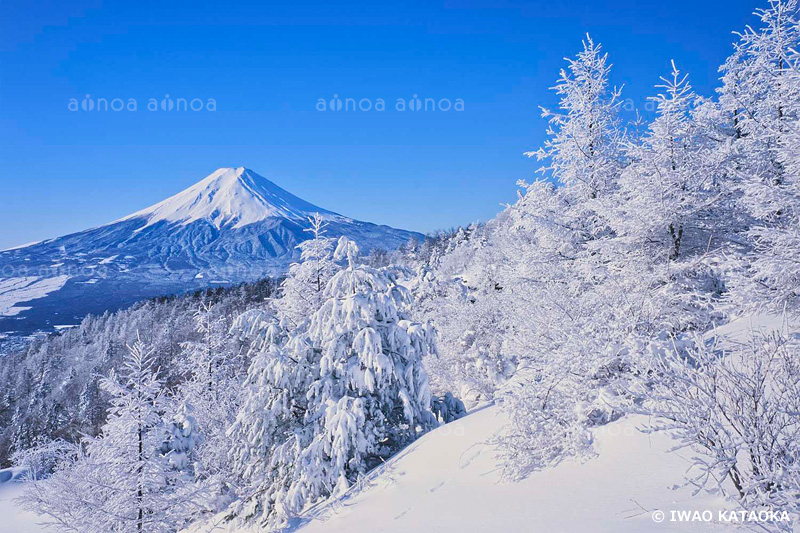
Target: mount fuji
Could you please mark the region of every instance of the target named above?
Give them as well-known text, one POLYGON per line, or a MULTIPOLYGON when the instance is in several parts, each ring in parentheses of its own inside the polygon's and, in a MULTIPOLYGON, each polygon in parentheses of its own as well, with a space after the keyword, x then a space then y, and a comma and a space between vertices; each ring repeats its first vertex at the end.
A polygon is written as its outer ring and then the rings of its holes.
POLYGON ((281 274, 298 255, 295 245, 309 238, 309 216, 320 214, 327 224, 326 234, 331 237, 347 236, 357 242, 363 251, 379 248, 394 249, 420 234, 352 219, 306 202, 248 168, 220 168, 189 188, 157 204, 100 227, 0 252, 0 332, 28 333, 76 323, 86 314, 121 308, 141 299, 207 287, 255 280, 265 276, 281 274))

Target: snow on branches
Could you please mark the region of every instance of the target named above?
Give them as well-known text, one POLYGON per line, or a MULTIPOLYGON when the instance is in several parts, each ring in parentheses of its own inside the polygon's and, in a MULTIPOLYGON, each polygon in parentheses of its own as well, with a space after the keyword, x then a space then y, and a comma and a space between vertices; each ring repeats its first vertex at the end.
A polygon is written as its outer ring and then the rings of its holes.
MULTIPOLYGON (((370 469, 435 425, 426 371, 422 365, 423 358, 435 352, 435 339, 431 328, 408 320, 409 293, 386 271, 358 264, 356 243, 341 238, 333 258, 346 264, 328 280, 320 296, 320 304, 303 326, 288 332, 283 341, 272 344, 255 357, 249 371, 245 400, 231 431, 240 446, 232 451, 236 470, 243 480, 243 501, 235 511, 239 516, 256 518, 270 527, 278 527, 313 503, 344 491, 370 469)), ((298 293, 285 293, 284 298, 298 297, 298 293)))

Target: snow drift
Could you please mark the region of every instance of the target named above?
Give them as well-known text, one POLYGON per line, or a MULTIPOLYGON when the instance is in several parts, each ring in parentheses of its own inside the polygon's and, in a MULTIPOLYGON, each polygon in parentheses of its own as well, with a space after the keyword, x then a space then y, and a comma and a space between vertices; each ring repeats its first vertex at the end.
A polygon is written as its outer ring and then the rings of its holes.
MULTIPOLYGON (((723 531, 727 526, 714 521, 707 523, 671 522, 671 511, 711 511, 716 519, 719 511, 730 509, 730 505, 720 498, 706 494, 692 495, 692 488, 682 487, 683 475, 690 463, 683 452, 670 451, 675 444, 667 435, 646 435, 637 429, 647 421, 641 417, 628 417, 594 431, 597 456, 584 461, 568 460, 555 467, 537 472, 519 482, 504 481, 501 476, 501 464, 491 440, 503 432, 509 421, 498 406, 492 405, 475 411, 464 418, 441 427, 416 441, 341 497, 309 509, 288 530, 306 533, 332 533, 433 531, 442 532, 496 532, 507 531, 640 533, 644 531, 673 532, 723 531), (655 523, 653 517, 656 511, 665 512, 664 522, 655 523)), ((245 528, 227 523, 219 519, 195 526, 184 533, 256 533, 257 527, 245 528)))

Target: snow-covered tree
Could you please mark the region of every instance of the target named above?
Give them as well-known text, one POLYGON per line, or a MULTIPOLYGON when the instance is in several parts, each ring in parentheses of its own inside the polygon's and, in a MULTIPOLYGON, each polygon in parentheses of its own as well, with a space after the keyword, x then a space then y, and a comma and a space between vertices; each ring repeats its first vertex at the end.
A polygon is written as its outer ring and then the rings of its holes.
POLYGON ((448 392, 441 396, 432 397, 432 413, 443 423, 449 423, 466 415, 467 411, 462 401, 456 398, 452 393, 448 392))
POLYGON ((61 465, 74 462, 80 451, 79 445, 60 439, 51 440, 44 437, 39 437, 33 446, 15 452, 12 456, 12 465, 25 471, 25 480, 34 481, 46 478, 50 475, 61 465))
MULTIPOLYGON (((420 430, 428 429, 432 423, 427 376, 422 366, 423 357, 436 352, 433 331, 425 325, 411 322, 406 317, 411 298, 406 288, 396 284, 386 272, 355 264, 358 249, 352 241, 341 237, 334 255, 346 260, 348 266, 332 278, 325 290, 326 302, 312 318, 308 335, 321 353, 319 375, 309 394, 309 400, 320 407, 349 396, 364 398, 364 411, 371 417, 366 427, 359 428, 367 438, 375 438, 375 446, 365 451, 381 456, 381 447, 396 448, 414 439, 420 430)), ((342 472, 352 481, 355 472, 341 464, 342 472)))
POLYGON ((241 496, 246 505, 236 511, 245 518, 256 516, 265 521, 279 521, 291 516, 294 507, 283 502, 288 496, 286 491, 294 483, 296 459, 302 443, 307 442, 311 428, 305 426, 304 420, 308 410, 307 392, 315 375, 317 357, 311 345, 305 337, 298 335, 285 342, 274 342, 253 358, 248 374, 240 410, 229 432, 231 440, 236 443, 231 450, 234 472, 241 487, 241 496))
POLYGON ((229 328, 225 317, 215 311, 214 304, 208 301, 201 301, 194 315, 195 330, 198 334, 198 340, 183 343, 184 354, 183 359, 184 366, 197 380, 202 382, 202 386, 210 391, 214 390, 219 372, 224 370, 230 356, 226 349, 229 328))
MULTIPOLYGON (((772 115, 779 115, 770 129, 776 142, 770 152, 781 175, 767 180, 751 181, 746 197, 760 199, 763 209, 752 212, 757 220, 752 226, 749 235, 754 248, 751 260, 741 279, 737 280, 742 293, 742 300, 751 307, 763 304, 774 310, 788 306, 794 310, 800 302, 800 265, 797 258, 800 243, 800 55, 794 48, 777 59, 782 68, 775 73, 780 77, 780 94, 771 105, 780 109, 772 115)), ((777 25, 776 19, 779 15, 788 20, 797 10, 784 13, 774 5, 769 20, 773 26, 777 25)), ((792 17, 792 40, 797 38, 798 22, 792 17)), ((779 30, 778 25, 772 33, 779 30)))
POLYGON ((554 88, 560 99, 558 112, 543 108, 542 116, 549 120, 548 138, 543 148, 526 154, 548 162, 540 170, 545 176, 561 183, 570 191, 577 224, 591 237, 603 228, 593 217, 587 202, 598 198, 615 189, 615 181, 623 163, 620 143, 623 137, 618 125, 618 113, 621 105, 620 90, 609 86, 609 77, 611 66, 601 47, 587 35, 581 52, 573 59, 566 59, 568 66, 561 71, 560 77, 554 88))
POLYGON ((630 251, 645 249, 657 258, 676 260, 680 258, 692 231, 697 232, 703 208, 713 195, 710 185, 711 173, 703 172, 701 147, 690 113, 695 97, 686 75, 682 75, 673 62, 670 78, 662 78, 663 84, 658 86, 665 92, 651 99, 656 105, 656 117, 641 142, 630 145, 627 151, 631 163, 619 177, 619 194, 610 199, 617 211, 611 222, 618 237, 626 242, 630 251))
POLYGON ((427 377, 421 359, 436 350, 432 329, 407 319, 408 292, 383 271, 356 263, 358 250, 353 242, 341 237, 333 257, 348 265, 329 280, 323 292, 324 303, 312 316, 307 327, 295 330, 283 345, 274 345, 254 359, 248 378, 248 395, 232 430, 244 444, 234 452, 237 470, 247 483, 245 503, 237 510, 241 516, 254 516, 274 528, 310 504, 345 490, 369 469, 437 423, 432 414, 427 377))
POLYGON ((284 331, 275 315, 274 311, 269 309, 254 308, 237 315, 233 320, 229 333, 241 343, 244 350, 250 358, 261 352, 274 343, 282 336, 284 331))
POLYGON ((325 237, 325 229, 327 224, 322 216, 318 213, 309 218, 310 226, 306 231, 312 234, 313 238, 302 242, 297 247, 300 251, 300 261, 291 265, 287 277, 281 286, 283 296, 275 303, 280 318, 288 322, 288 327, 297 327, 322 305, 323 299, 323 291, 328 281, 336 271, 337 267, 332 258, 334 240, 325 237))
MULTIPOLYGON (((748 511, 770 508, 796 515, 800 490, 800 472, 797 467, 800 453, 800 368, 796 355, 799 348, 796 332, 785 323, 781 330, 768 333, 753 331, 744 344, 717 337, 707 340, 699 336, 669 343, 653 344, 655 348, 641 362, 639 378, 635 391, 641 401, 630 404, 631 411, 651 416, 648 431, 666 431, 676 436, 681 446, 694 451, 688 482, 698 487, 723 491, 748 511)), ((786 529, 791 530, 791 524, 785 523, 786 529)))
MULTIPOLYGON (((443 363, 434 365, 438 382, 442 375, 480 391, 480 398, 500 397, 511 416, 511 428, 500 442, 508 477, 519 477, 569 456, 591 452, 590 427, 612 421, 622 413, 609 402, 629 376, 630 361, 648 335, 666 335, 708 320, 701 305, 716 288, 707 264, 697 260, 679 270, 670 264, 696 253, 702 238, 698 228, 705 227, 714 211, 716 159, 708 163, 699 155, 707 141, 696 132, 692 116, 694 97, 684 78, 674 71, 663 96, 657 98, 659 114, 642 142, 627 141, 628 153, 621 156, 622 141, 614 119, 616 96, 605 102, 606 141, 592 146, 604 146, 606 187, 589 194, 576 176, 597 168, 573 138, 587 139, 595 130, 594 122, 576 111, 558 151, 549 152, 553 162, 558 156, 562 166, 549 169, 562 186, 543 181, 521 184, 523 191, 518 201, 485 226, 480 236, 460 242, 435 266, 441 280, 459 279, 466 288, 466 297, 455 290, 427 304, 442 338, 443 363)), ((591 65, 598 56, 597 48, 589 42, 579 60, 591 65)), ((599 69, 599 79, 606 80, 607 69, 599 69)), ((568 124, 562 114, 559 124, 568 124)))
MULTIPOLYGON (((230 440, 227 431, 234 420, 240 404, 240 389, 248 360, 247 354, 243 353, 241 344, 231 335, 227 317, 221 314, 212 303, 203 301, 194 315, 198 341, 184 343, 182 364, 187 373, 185 380, 177 387, 176 412, 171 433, 190 431, 189 439, 193 449, 193 472, 205 485, 211 495, 208 505, 220 508, 228 503, 232 492, 230 485, 230 472, 231 468, 229 452, 234 443, 230 440), (201 434, 203 439, 197 439, 195 434, 201 434)), ((179 449, 172 453, 176 461, 183 451, 179 449)), ((175 441, 179 446, 182 440, 175 441)))
POLYGON ((196 473, 195 466, 197 460, 196 453, 198 446, 203 440, 203 436, 199 428, 191 405, 182 401, 166 426, 164 440, 162 444, 162 452, 173 469, 183 474, 187 480, 194 481, 196 473))
POLYGON ((741 181, 743 192, 742 203, 756 221, 768 222, 781 213, 781 205, 775 195, 777 187, 784 182, 785 169, 777 154, 783 136, 787 131, 787 122, 791 117, 790 107, 794 96, 792 86, 795 82, 788 75, 793 69, 791 56, 798 46, 800 37, 798 25, 796 0, 768 0, 768 7, 755 11, 762 25, 754 29, 749 27, 741 34, 734 53, 723 67, 723 86, 720 91, 720 105, 732 117, 735 134, 735 170, 741 181))
POLYGON ((135 342, 125 360, 122 381, 113 373, 101 383, 112 398, 107 420, 99 437, 86 439, 74 459, 59 464, 51 478, 31 484, 26 496, 27 505, 36 512, 51 519, 52 524, 60 531, 103 532, 114 531, 136 533, 177 531, 200 510, 193 479, 185 477, 186 464, 176 465, 170 461, 176 448, 164 450, 166 400, 161 383, 152 362, 152 353, 143 342, 135 342))

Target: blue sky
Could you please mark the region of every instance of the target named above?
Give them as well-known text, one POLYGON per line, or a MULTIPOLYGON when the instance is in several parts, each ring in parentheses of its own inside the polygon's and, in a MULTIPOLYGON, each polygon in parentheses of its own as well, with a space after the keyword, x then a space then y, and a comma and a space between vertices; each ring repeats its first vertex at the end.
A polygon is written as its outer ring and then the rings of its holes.
POLYGON ((221 166, 247 166, 308 201, 353 217, 424 232, 491 218, 503 203, 514 202, 517 179, 531 179, 538 165, 521 154, 542 144, 545 126, 537 106, 555 103, 551 88, 566 56, 576 53, 587 30, 611 54, 614 84, 625 85, 624 95, 640 108, 673 57, 701 94, 711 94, 718 81, 717 67, 731 51, 732 32, 754 22, 751 12, 761 4, 737 0, 610 1, 590 0, 541 1, 351 2, 320 1, 264 2, 131 2, 3 0, 0 11, 0 249, 104 224, 176 193, 221 166), (414 97, 464 101, 464 111, 394 111, 396 100, 414 97), (317 111, 318 100, 335 97, 386 101, 386 111, 317 111), (215 99, 215 111, 147 111, 150 97, 159 102, 168 94, 171 99, 215 99), (70 111, 70 98, 80 102, 86 97, 137 101, 137 111, 70 111))

